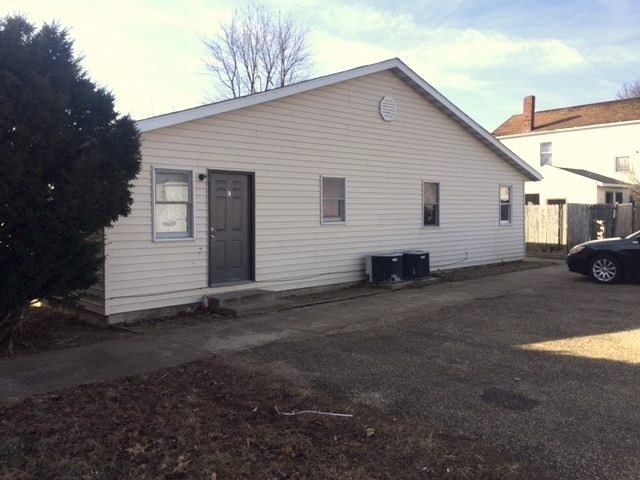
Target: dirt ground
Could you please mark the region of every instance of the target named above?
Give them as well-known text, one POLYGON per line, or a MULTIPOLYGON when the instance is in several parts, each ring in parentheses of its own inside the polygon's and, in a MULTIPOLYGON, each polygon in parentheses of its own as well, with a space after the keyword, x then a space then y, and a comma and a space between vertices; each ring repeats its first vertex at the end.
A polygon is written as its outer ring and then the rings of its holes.
MULTIPOLYGON (((441 427, 397 418, 343 396, 292 382, 281 377, 227 364, 224 359, 212 358, 144 375, 79 387, 0 404, 0 478, 7 479, 146 479, 178 478, 214 480, 233 479, 539 479, 552 478, 539 466, 528 464, 486 445, 454 434, 441 427)), ((58 314, 43 311, 33 313, 11 345, 0 344, 1 355, 25 355, 47 350, 118 338, 124 335, 144 334, 144 328, 174 328, 184 322, 207 321, 196 316, 137 326, 131 330, 97 328, 58 314)), ((530 266, 505 265, 501 267, 452 272, 449 281, 501 273, 530 266)))
POLYGON ((541 470, 499 453, 484 445, 450 434, 438 428, 400 421, 360 404, 297 387, 282 380, 229 367, 214 358, 133 378, 79 387, 0 406, 0 479, 119 479, 132 478, 175 479, 401 479, 545 479, 541 470), (318 413, 286 414, 308 410, 353 416, 337 416, 318 413))

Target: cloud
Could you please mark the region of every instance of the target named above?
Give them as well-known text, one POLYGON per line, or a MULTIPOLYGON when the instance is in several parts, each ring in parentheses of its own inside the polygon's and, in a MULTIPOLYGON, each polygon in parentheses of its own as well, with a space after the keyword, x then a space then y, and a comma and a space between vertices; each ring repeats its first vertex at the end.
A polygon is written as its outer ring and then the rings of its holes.
POLYGON ((373 53, 389 52, 389 57, 415 57, 415 50, 422 50, 421 58, 435 69, 460 72, 483 71, 500 68, 516 68, 538 74, 555 73, 562 70, 575 69, 585 65, 585 59, 578 49, 559 39, 552 38, 530 39, 493 31, 470 28, 448 28, 419 22, 410 15, 360 5, 330 4, 323 6, 318 5, 314 13, 318 44, 326 49, 325 39, 331 38, 332 53, 338 63, 355 49, 362 57, 368 45, 373 53))
POLYGON ((344 4, 328 4, 315 11, 316 24, 322 25, 323 30, 339 34, 345 38, 369 38, 373 40, 383 40, 385 37, 379 38, 379 33, 385 33, 387 38, 393 37, 402 32, 408 25, 415 26, 412 16, 355 4, 350 5, 344 4))
MULTIPOLYGON (((315 25, 313 44, 322 46, 316 57, 321 75, 395 57, 399 57, 436 87, 442 85, 453 88, 477 92, 502 79, 506 72, 515 72, 519 75, 556 75, 560 72, 575 71, 586 65, 586 60, 577 48, 561 40, 552 38, 532 39, 489 30, 435 26, 423 23, 409 15, 357 4, 334 4, 322 5, 317 2, 314 11, 315 25)), ((315 0, 306 0, 307 6, 315 0)))
MULTIPOLYGON (((312 48, 316 51, 314 76, 325 75, 398 56, 436 88, 464 108, 470 105, 482 115, 500 103, 506 110, 498 116, 507 115, 524 94, 540 93, 541 100, 555 96, 560 106, 600 99, 599 95, 613 95, 609 84, 637 78, 640 55, 637 28, 638 11, 635 0, 589 0, 578 10, 576 2, 532 3, 513 2, 507 5, 494 2, 479 4, 462 0, 439 0, 375 2, 383 8, 364 4, 365 0, 262 0, 267 8, 293 14, 312 29, 312 48)), ((205 51, 197 36, 212 36, 217 32, 220 20, 229 20, 234 8, 243 8, 254 0, 184 0, 178 3, 167 0, 113 0, 107 3, 101 0, 30 0, 21 7, 35 25, 56 19, 69 28, 78 54, 85 54, 84 65, 93 80, 112 89, 117 97, 119 110, 131 113, 137 118, 198 105, 211 84, 200 63, 205 51)))
POLYGON ((479 31, 474 29, 458 30, 449 29, 445 31, 437 31, 429 35, 424 49, 428 60, 446 69, 483 71, 500 68, 516 68, 523 69, 540 74, 562 70, 574 69, 585 64, 585 60, 576 49, 558 40, 552 39, 532 40, 512 38, 500 33, 479 31))

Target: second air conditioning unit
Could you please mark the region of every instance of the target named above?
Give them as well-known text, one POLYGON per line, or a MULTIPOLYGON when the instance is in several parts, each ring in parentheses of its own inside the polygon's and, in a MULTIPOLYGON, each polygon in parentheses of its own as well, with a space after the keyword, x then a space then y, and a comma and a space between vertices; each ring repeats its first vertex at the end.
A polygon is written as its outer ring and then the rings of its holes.
POLYGON ((424 250, 412 250, 410 251, 403 251, 403 278, 406 280, 416 280, 429 278, 430 275, 429 252, 424 250))

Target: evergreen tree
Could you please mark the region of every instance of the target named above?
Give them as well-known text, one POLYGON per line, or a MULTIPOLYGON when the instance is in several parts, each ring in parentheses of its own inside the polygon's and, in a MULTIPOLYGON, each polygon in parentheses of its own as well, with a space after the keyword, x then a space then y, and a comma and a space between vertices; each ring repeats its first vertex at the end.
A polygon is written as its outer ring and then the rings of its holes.
POLYGON ((25 309, 34 298, 54 303, 74 302, 80 292, 95 283, 102 263, 103 231, 119 217, 128 215, 132 201, 130 183, 140 170, 140 137, 133 120, 114 111, 114 95, 91 81, 73 52, 73 42, 59 24, 43 25, 39 31, 22 16, 8 16, 0 20, 0 338, 15 327, 25 309))

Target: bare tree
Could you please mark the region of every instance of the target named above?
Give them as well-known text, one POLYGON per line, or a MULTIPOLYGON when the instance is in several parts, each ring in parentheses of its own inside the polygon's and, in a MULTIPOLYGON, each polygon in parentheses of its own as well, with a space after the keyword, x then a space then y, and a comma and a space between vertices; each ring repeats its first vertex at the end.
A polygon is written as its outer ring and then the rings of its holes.
POLYGON ((212 38, 201 37, 201 41, 205 45, 208 55, 204 62, 207 69, 215 78, 216 93, 212 100, 234 98, 292 84, 309 78, 312 69, 311 58, 313 54, 310 49, 309 40, 310 26, 299 24, 293 14, 284 15, 279 11, 276 15, 261 6, 250 5, 242 9, 236 9, 229 23, 220 22, 220 32, 212 38))
POLYGON ((634 81, 630 82, 624 82, 616 94, 616 99, 620 100, 623 99, 627 99, 631 98, 640 97, 640 77, 634 81))

